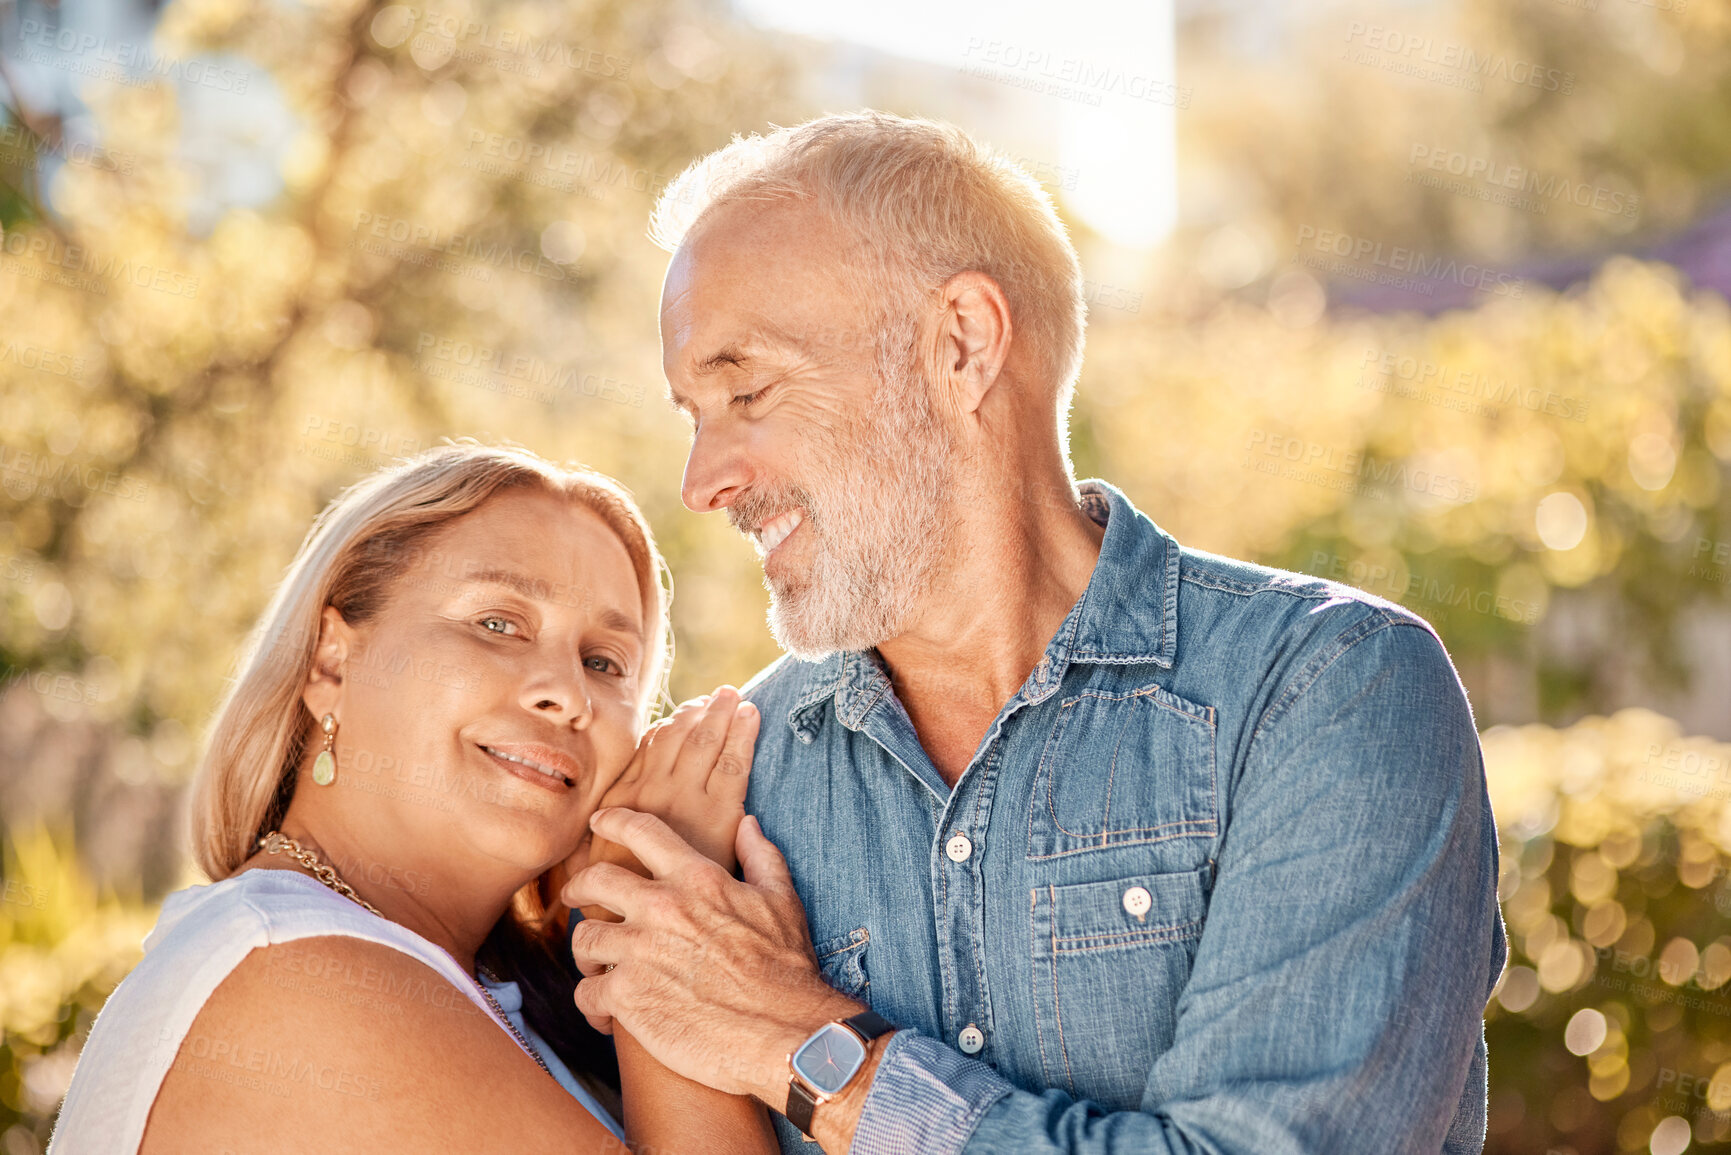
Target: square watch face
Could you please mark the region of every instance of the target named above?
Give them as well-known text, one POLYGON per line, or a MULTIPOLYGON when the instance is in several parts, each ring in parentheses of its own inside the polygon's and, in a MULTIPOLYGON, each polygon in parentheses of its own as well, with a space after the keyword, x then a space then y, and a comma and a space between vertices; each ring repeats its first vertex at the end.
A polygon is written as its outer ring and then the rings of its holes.
POLYGON ((864 1062, 866 1053, 857 1036, 844 1027, 831 1022, 796 1051, 792 1059, 793 1068, 822 1094, 832 1095, 839 1090, 864 1062))

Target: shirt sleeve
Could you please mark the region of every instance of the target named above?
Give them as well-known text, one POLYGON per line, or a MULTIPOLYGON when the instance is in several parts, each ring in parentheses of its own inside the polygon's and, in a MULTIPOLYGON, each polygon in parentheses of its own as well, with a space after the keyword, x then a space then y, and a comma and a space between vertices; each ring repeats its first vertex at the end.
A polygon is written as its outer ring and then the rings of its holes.
POLYGON ((937 1041, 904 1028, 891 1037, 870 1088, 850 1150, 857 1155, 888 1155, 906 1152, 961 1152, 987 1109, 1014 1088, 992 1069, 937 1041))
POLYGON ((1303 666, 1265 711, 1233 776, 1230 810, 1205 926, 1189 981, 1180 997, 1173 1045, 1152 1062, 1140 1110, 1116 1112, 1056 1090, 1018 1091, 994 1071, 935 1040, 903 1032, 891 1040, 862 1112, 852 1150, 864 1153, 1138 1153, 1142 1155, 1395 1155, 1482 1150, 1485 1114, 1484 1005, 1506 959, 1506 939, 1495 894, 1498 850, 1478 739, 1463 688, 1440 642, 1422 624, 1369 617, 1303 666))

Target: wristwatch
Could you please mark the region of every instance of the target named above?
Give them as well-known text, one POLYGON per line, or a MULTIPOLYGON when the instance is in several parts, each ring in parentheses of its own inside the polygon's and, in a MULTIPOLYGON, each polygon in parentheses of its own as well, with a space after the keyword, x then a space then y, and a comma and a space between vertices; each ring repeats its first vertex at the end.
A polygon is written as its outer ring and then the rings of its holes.
POLYGON ((873 1040, 893 1030, 892 1024, 870 1009, 844 1020, 831 1021, 819 1028, 789 1057, 790 1073, 786 1118, 806 1136, 811 1137, 813 1113, 817 1105, 837 1096, 859 1072, 867 1057, 867 1045, 873 1040))

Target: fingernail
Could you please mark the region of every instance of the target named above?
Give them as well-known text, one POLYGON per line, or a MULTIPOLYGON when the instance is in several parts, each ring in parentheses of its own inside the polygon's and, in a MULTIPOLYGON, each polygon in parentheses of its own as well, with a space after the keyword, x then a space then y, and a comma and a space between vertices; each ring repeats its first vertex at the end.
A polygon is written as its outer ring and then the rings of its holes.
POLYGON ((595 810, 591 815, 589 822, 592 828, 605 815, 611 812, 612 807, 595 810))
POLYGON ((754 715, 758 713, 758 709, 754 703, 749 701, 742 701, 739 708, 741 713, 750 714, 754 715))

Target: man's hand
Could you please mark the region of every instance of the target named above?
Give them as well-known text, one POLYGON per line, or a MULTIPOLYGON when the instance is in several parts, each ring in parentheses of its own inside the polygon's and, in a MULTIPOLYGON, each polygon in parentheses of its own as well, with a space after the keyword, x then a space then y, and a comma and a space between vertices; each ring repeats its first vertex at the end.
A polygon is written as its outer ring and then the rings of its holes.
POLYGON ((824 1022, 853 1015, 866 1008, 831 988, 820 975, 801 904, 781 855, 750 816, 740 825, 736 846, 745 881, 736 880, 650 814, 615 808, 596 812, 590 822, 596 836, 624 845, 654 874, 648 879, 607 862, 587 867, 566 883, 562 896, 568 906, 601 905, 623 916, 622 922, 582 921, 573 935, 574 956, 585 978, 577 985, 576 1005, 599 1031, 610 1032, 615 1019, 659 1061, 681 1075, 729 1093, 754 1095, 777 1111, 786 1108, 788 1055, 824 1022))

